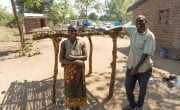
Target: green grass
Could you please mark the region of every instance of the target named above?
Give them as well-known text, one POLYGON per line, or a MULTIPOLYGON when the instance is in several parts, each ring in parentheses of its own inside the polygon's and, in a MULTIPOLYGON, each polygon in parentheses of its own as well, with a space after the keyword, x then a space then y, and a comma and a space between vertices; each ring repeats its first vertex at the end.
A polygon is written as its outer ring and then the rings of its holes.
POLYGON ((18 29, 16 28, 9 28, 4 26, 0 26, 0 42, 16 41, 20 39, 18 29))

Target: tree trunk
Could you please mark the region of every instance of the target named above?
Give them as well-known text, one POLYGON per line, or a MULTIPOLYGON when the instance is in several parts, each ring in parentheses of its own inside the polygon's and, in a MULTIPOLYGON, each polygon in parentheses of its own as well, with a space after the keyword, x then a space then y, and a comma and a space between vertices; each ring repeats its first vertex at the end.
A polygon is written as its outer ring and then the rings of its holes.
POLYGON ((112 53, 113 59, 111 65, 112 70, 110 84, 109 90, 109 94, 108 99, 111 99, 112 95, 113 97, 114 87, 116 72, 116 65, 117 51, 117 36, 118 35, 114 34, 112 35, 111 36, 113 43, 113 48, 112 53))
POLYGON ((90 46, 89 59, 89 71, 88 75, 92 74, 92 60, 93 46, 91 36, 87 36, 89 41, 90 46))
POLYGON ((16 11, 16 6, 14 0, 11 0, 11 3, 13 11, 16 21, 19 32, 20 36, 21 46, 21 52, 23 50, 24 46, 24 37, 23 28, 20 23, 19 18, 16 11))
POLYGON ((61 38, 56 37, 52 37, 52 39, 54 50, 55 60, 54 69, 53 84, 53 89, 52 100, 53 104, 56 104, 56 84, 57 80, 58 68, 58 60, 59 48, 59 44, 61 40, 61 38))

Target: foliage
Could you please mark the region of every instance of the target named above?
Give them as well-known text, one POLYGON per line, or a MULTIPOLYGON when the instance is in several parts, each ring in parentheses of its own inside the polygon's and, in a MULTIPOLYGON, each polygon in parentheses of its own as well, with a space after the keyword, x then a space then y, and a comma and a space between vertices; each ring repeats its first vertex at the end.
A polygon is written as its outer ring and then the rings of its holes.
POLYGON ((0 25, 5 25, 3 26, 7 25, 11 27, 15 27, 15 20, 13 15, 7 12, 6 11, 5 7, 4 9, 0 7, 0 25))
POLYGON ((106 1, 106 8, 105 12, 106 10, 106 14, 108 17, 108 19, 113 20, 111 19, 116 20, 121 22, 126 21, 128 20, 131 15, 132 17, 131 13, 127 13, 127 9, 131 4, 132 6, 133 1, 134 2, 138 0, 109 0, 111 1, 107 0, 106 1))
POLYGON ((123 5, 123 3, 127 0, 112 0, 108 2, 106 2, 107 4, 107 8, 106 12, 108 17, 110 18, 108 19, 114 19, 119 21, 122 22, 122 18, 121 9, 123 5))
POLYGON ((28 52, 32 51, 33 44, 32 46, 33 42, 32 40, 25 40, 25 46, 23 48, 23 52, 27 53, 28 52))
POLYGON ((100 21, 107 21, 109 19, 107 15, 101 15, 99 18, 100 21))
POLYGON ((16 0, 16 3, 15 1, 17 10, 19 13, 23 13, 24 12, 24 8, 25 4, 24 6, 24 0, 16 0))
POLYGON ((74 12, 69 2, 67 1, 69 0, 64 0, 62 1, 58 2, 60 3, 54 3, 51 8, 49 13, 48 13, 50 21, 51 20, 52 20, 54 25, 60 22, 61 23, 65 23, 70 19, 76 19, 77 17, 77 16, 74 12))
POLYGON ((100 10, 100 8, 102 4, 100 2, 99 4, 97 0, 76 0, 75 2, 75 6, 77 10, 78 10, 80 14, 80 18, 84 18, 87 19, 88 14, 88 10, 94 10, 92 9, 99 10, 100 10))
POLYGON ((95 14, 97 13, 90 13, 89 15, 89 19, 92 20, 97 20, 98 16, 98 15, 95 14))
POLYGON ((25 6, 29 7, 35 4, 32 3, 35 3, 37 8, 38 7, 40 6, 40 1, 42 0, 25 0, 25 6))
POLYGON ((25 40, 25 44, 23 48, 23 52, 22 50, 23 55, 25 55, 29 57, 33 57, 32 56, 41 54, 40 50, 38 49, 40 48, 34 48, 33 50, 33 40, 25 40))
POLYGON ((74 7, 74 8, 71 5, 70 0, 59 0, 59 2, 52 2, 55 0, 16 0, 18 9, 21 12, 23 12, 24 8, 24 2, 26 8, 25 12, 30 12, 47 13, 49 17, 49 20, 53 22, 53 24, 61 23, 65 23, 70 19, 77 19, 78 17, 82 19, 83 18, 87 19, 88 18, 92 20, 96 20, 97 15, 95 13, 101 12, 102 14, 102 8, 104 8, 105 14, 101 16, 100 16, 99 20, 117 21, 124 22, 128 21, 132 17, 132 13, 127 13, 127 11, 126 11, 129 6, 137 0, 105 0, 105 6, 97 0, 75 0, 74 7), (80 14, 79 15, 75 14, 74 10, 73 9, 75 8, 76 13, 80 14), (89 13, 89 17, 88 15, 89 13))
POLYGON ((22 0, 17 0, 16 4, 18 9, 20 13, 23 13, 24 11, 24 1, 26 5, 25 12, 29 12, 42 13, 46 13, 48 15, 48 19, 53 22, 53 26, 54 25, 60 22, 63 23, 67 22, 69 18, 70 19, 76 19, 77 17, 78 16, 74 13, 70 3, 68 1, 70 0, 61 0, 57 3, 58 2, 54 2, 54 0, 39 0, 39 3, 38 8, 36 4, 37 4, 37 0, 33 2, 32 0, 27 1, 27 0, 26 1, 22 0))
POLYGON ((29 0, 24 0, 26 1, 22 0, 16 0, 16 5, 19 12, 20 13, 26 12, 30 12, 33 13, 31 12, 38 13, 45 13, 49 11, 51 6, 52 6, 52 5, 54 1, 55 0, 35 0, 37 1, 29 0))
POLYGON ((6 25, 9 26, 7 27, 13 28, 17 27, 16 21, 13 15, 11 19, 6 25))

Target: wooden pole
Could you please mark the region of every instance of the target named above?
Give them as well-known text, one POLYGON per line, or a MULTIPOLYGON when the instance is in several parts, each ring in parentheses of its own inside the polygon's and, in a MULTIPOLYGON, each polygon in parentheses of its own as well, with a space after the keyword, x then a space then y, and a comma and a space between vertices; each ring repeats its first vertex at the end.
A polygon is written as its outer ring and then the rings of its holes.
POLYGON ((23 50, 24 46, 24 40, 23 27, 21 27, 20 23, 19 18, 16 11, 16 6, 14 0, 11 0, 11 3, 13 11, 16 21, 19 32, 20 36, 21 46, 21 50, 23 50))
POLYGON ((56 104, 56 84, 57 80, 58 68, 58 60, 59 48, 59 44, 61 40, 61 38, 57 37, 53 37, 50 39, 52 39, 54 50, 55 61, 54 68, 53 84, 53 89, 52 100, 53 104, 56 104))
POLYGON ((87 36, 89 41, 90 46, 89 57, 89 71, 88 75, 92 74, 92 60, 93 46, 91 36, 87 36))
POLYGON ((112 70, 110 84, 109 90, 109 94, 108 99, 111 99, 113 95, 114 90, 114 86, 116 73, 116 65, 117 51, 117 36, 118 35, 115 34, 111 35, 111 37, 113 42, 113 46, 112 55, 113 59, 111 65, 112 70))

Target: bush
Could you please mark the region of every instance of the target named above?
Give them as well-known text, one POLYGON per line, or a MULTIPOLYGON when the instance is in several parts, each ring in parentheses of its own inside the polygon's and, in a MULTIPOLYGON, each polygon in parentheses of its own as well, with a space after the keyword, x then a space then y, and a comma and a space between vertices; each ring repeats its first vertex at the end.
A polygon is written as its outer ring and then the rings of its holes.
POLYGON ((15 27, 16 26, 15 23, 15 19, 13 15, 5 11, 7 10, 3 9, 0 7, 0 25, 3 26, 15 27))
POLYGON ((6 26, 12 28, 13 28, 17 27, 16 21, 17 20, 13 19, 12 20, 8 22, 6 26))

